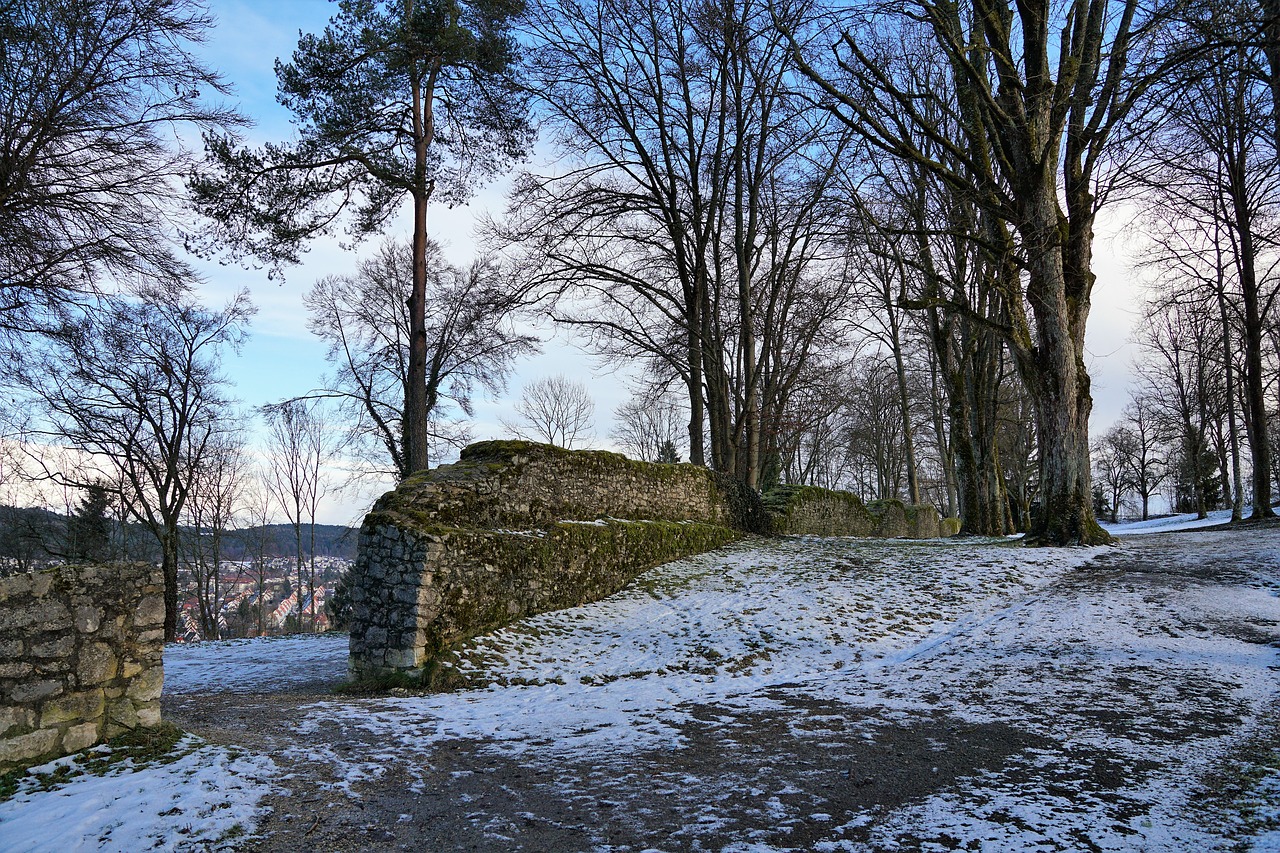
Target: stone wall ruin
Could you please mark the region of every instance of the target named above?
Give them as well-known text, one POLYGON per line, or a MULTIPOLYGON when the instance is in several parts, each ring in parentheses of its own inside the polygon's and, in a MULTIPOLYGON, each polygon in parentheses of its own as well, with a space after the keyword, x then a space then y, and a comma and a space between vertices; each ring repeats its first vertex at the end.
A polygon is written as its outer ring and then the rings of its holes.
POLYGON ((163 679, 163 578, 160 567, 138 564, 62 566, 0 579, 0 772, 76 752, 135 728, 160 724, 160 696, 163 679))
POLYGON ((898 500, 878 500, 865 504, 856 494, 807 486, 782 485, 764 494, 764 502, 771 514, 774 532, 786 535, 850 536, 923 539, 956 535, 960 530, 959 519, 942 518, 932 505, 910 505, 898 500))
POLYGON ((473 635, 499 627, 524 616, 575 606, 609 596, 647 568, 724 545, 749 533, 777 532, 846 535, 932 537, 940 534, 937 512, 931 507, 905 507, 898 501, 866 508, 854 495, 815 489, 773 494, 773 516, 753 491, 699 465, 641 463, 610 452, 568 450, 528 442, 492 441, 465 447, 458 462, 412 476, 377 502, 362 524, 357 558, 349 580, 352 600, 350 666, 353 677, 364 680, 398 672, 421 679, 441 655, 473 635))
POLYGON ((357 559, 351 575, 351 673, 359 679, 392 672, 416 673, 446 650, 469 637, 525 616, 568 607, 604 598, 650 567, 731 542, 749 531, 766 532, 768 520, 757 497, 701 466, 639 463, 613 452, 573 451, 526 442, 494 441, 465 447, 458 462, 412 476, 377 502, 362 525, 357 559))

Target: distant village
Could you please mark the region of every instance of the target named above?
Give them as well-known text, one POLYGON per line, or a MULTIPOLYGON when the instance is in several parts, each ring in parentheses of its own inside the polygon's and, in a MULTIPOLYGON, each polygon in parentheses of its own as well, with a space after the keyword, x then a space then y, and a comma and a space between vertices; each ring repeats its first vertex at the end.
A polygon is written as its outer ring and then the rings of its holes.
POLYGON ((189 567, 180 568, 180 622, 177 640, 182 642, 301 633, 316 633, 345 628, 346 601, 343 588, 339 588, 353 561, 345 557, 317 556, 314 561, 315 575, 311 584, 311 561, 304 561, 302 579, 299 583, 298 562, 294 557, 276 557, 261 561, 222 562, 216 585, 219 593, 216 598, 200 591, 215 586, 189 567))
MULTIPOLYGON (((182 527, 178 561, 178 642, 345 630, 347 602, 343 580, 355 557, 355 537, 352 528, 334 525, 303 526, 301 537, 290 524, 268 524, 219 531, 182 527)), ((0 505, 0 577, 62 565, 87 562, 161 562, 161 554, 152 536, 139 525, 76 510, 63 514, 40 508, 0 505)))

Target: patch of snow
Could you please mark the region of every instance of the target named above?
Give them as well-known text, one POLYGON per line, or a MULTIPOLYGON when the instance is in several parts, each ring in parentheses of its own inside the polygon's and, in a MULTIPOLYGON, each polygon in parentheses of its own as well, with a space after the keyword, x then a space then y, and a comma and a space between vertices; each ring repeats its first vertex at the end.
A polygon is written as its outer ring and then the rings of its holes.
MULTIPOLYGON (((0 804, 0 847, 7 853, 63 853, 86 850, 117 851, 203 849, 250 836, 261 813, 259 802, 268 789, 275 767, 270 758, 240 754, 223 747, 204 744, 193 736, 186 736, 174 749, 185 754, 168 764, 152 763, 137 769, 128 761, 121 762, 102 776, 79 775, 50 791, 35 791, 30 783, 21 784, 18 794, 0 804)), ((50 773, 60 766, 75 763, 74 755, 33 769, 30 773, 50 773)))
POLYGON ((1123 536, 1142 534, 1174 532, 1214 526, 1231 522, 1231 509, 1210 511, 1205 519, 1198 519, 1194 513, 1166 516, 1140 521, 1132 521, 1113 524, 1104 522, 1100 525, 1111 534, 1123 536))
POLYGON ((237 639, 184 644, 168 644, 164 651, 164 693, 172 695, 199 692, 228 692, 235 693, 274 692, 291 687, 313 684, 334 684, 347 678, 349 636, 343 632, 315 635, 307 634, 247 639, 237 639))

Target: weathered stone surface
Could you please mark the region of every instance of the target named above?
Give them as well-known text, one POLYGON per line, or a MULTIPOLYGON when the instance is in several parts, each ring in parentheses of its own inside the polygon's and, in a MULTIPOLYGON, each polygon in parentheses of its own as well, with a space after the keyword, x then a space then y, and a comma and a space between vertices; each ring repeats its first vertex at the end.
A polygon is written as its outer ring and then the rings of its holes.
POLYGON ((4 663, 0 664, 0 679, 13 679, 20 678, 33 673, 35 669, 32 664, 19 660, 9 663, 4 663))
POLYGON ((98 743, 101 726, 97 723, 88 722, 68 727, 63 736, 61 746, 61 752, 68 754, 78 752, 98 743))
POLYGON ((163 668, 157 666, 146 670, 134 677, 126 690, 125 696, 139 703, 147 703, 159 700, 163 685, 163 668))
POLYGON ((111 680, 116 674, 118 663, 116 656, 110 647, 103 643, 91 643, 81 649, 77 671, 77 677, 81 685, 98 684, 111 680))
POLYGON ((50 757, 57 750, 63 733, 57 729, 41 729, 11 738, 0 739, 0 768, 28 765, 44 758, 50 757))
POLYGON ((766 530, 768 519, 758 498, 699 466, 642 464, 613 453, 572 451, 524 442, 487 442, 464 449, 460 462, 411 477, 377 503, 361 528, 359 557, 353 571, 351 663, 357 677, 389 670, 417 670, 455 644, 480 631, 501 626, 521 616, 577 605, 613 593, 646 568, 738 539, 746 529, 766 530))
POLYGON ((0 738, 8 736, 11 732, 16 733, 24 733, 35 726, 35 716, 34 711, 27 707, 21 706, 0 706, 0 738))
POLYGON ((858 496, 848 492, 828 490, 809 486, 780 486, 764 495, 765 504, 773 514, 775 532, 794 535, 847 536, 866 536, 886 538, 934 538, 944 535, 936 509, 929 505, 906 505, 897 500, 875 501, 864 505, 858 496))
POLYGON ((75 625, 77 630, 82 633, 91 633, 97 631, 101 622, 102 612, 101 608, 90 605, 85 605, 77 608, 75 612, 75 625))
POLYGON ((163 626, 165 613, 163 598, 148 597, 143 599, 133 614, 133 623, 137 627, 163 626))
POLYGON ((108 705, 107 716, 110 721, 116 724, 123 730, 131 730, 137 727, 139 718, 137 707, 131 699, 119 699, 113 701, 108 705))
POLYGON ((9 701, 17 703, 33 703, 43 699, 63 693, 65 688, 62 682, 57 680, 46 679, 42 680, 21 682, 9 689, 5 698, 9 701))
POLYGON ((30 654, 37 658, 65 658, 74 650, 76 643, 75 637, 69 634, 50 638, 46 638, 32 644, 30 654))
POLYGON ((41 728, 53 728, 64 723, 89 720, 96 720, 103 715, 105 708, 104 690, 100 689, 88 690, 75 693, 66 694, 44 704, 41 712, 40 721, 41 728))
POLYGON ((78 751, 126 729, 159 724, 159 695, 162 682, 162 632, 156 614, 163 620, 163 578, 158 567, 140 564, 63 566, 0 580, 0 772, 68 752, 78 751))

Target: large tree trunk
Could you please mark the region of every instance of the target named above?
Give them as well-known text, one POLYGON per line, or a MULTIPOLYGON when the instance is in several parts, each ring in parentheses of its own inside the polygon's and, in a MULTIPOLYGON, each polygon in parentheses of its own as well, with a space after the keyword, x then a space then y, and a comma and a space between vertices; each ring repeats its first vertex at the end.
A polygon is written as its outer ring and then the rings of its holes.
MULTIPOLYGON (((429 146, 433 142, 435 128, 433 106, 435 83, 439 70, 428 69, 425 79, 414 76, 412 84, 413 113, 414 173, 413 186, 414 222, 412 238, 412 273, 411 294, 408 301, 409 325, 409 348, 403 419, 404 463, 402 478, 429 468, 427 380, 427 342, 425 316, 426 289, 427 221, 428 206, 433 187, 427 172, 429 146)), ((412 12, 413 0, 405 0, 406 16, 412 12)))
POLYGON ((176 523, 166 526, 161 535, 162 563, 162 572, 164 580, 164 601, 165 607, 164 634, 165 642, 174 642, 177 638, 178 612, 178 583, 177 570, 179 559, 179 535, 176 523))
POLYGON ((1242 158, 1231 168, 1232 192, 1239 244, 1240 280, 1244 311, 1245 373, 1245 393, 1248 415, 1246 421, 1253 465, 1253 494, 1252 519, 1275 517, 1271 505, 1271 460, 1262 358, 1263 336, 1263 319, 1260 312, 1251 211, 1246 197, 1245 166, 1242 158))
POLYGON ((1038 544, 1059 545, 1109 544, 1113 539, 1099 525, 1093 512, 1088 424, 1092 406, 1090 380, 1082 357, 1091 286, 1092 204, 1085 189, 1068 180, 1067 197, 1074 221, 1067 220, 1059 211, 1057 186, 1050 171, 1038 187, 1026 187, 1024 197, 1029 199, 1020 227, 1028 266, 1027 299, 1031 306, 1036 333, 1034 347, 1020 359, 1019 369, 1032 393, 1040 450, 1040 513, 1033 521, 1030 540, 1038 544))

